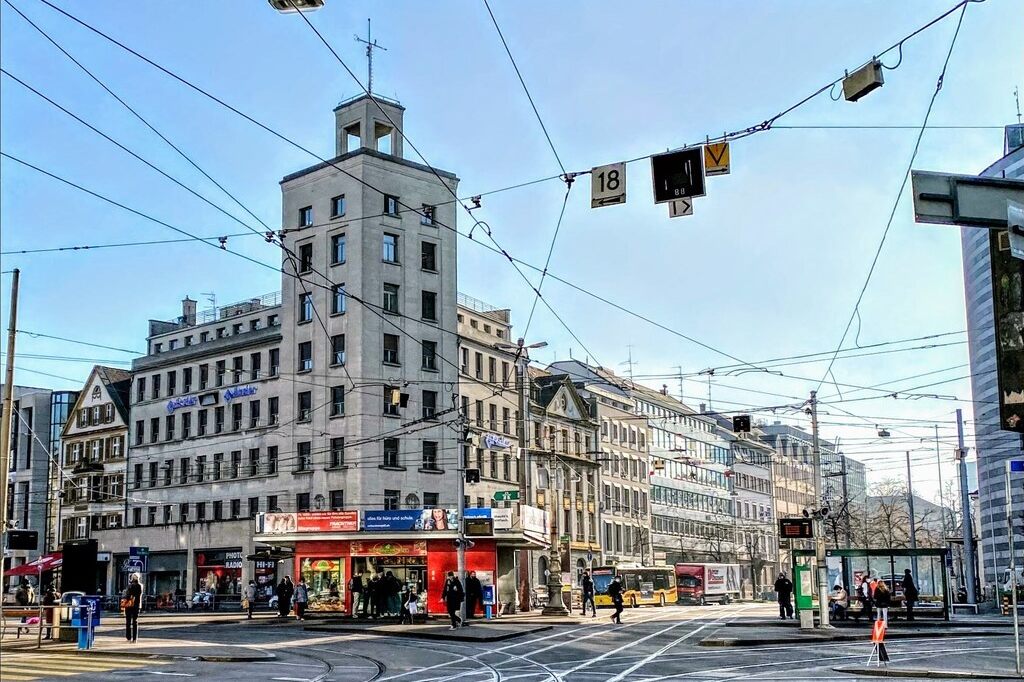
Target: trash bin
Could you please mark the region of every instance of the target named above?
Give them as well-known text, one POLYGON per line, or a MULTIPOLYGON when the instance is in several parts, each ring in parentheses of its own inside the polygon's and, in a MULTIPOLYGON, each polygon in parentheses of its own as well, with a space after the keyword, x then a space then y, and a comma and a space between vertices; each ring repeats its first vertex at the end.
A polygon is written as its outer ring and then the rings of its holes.
POLYGON ((88 649, 92 648, 95 632, 100 623, 101 606, 102 598, 98 596, 80 596, 77 601, 77 605, 71 606, 71 621, 72 631, 77 633, 78 649, 88 649))

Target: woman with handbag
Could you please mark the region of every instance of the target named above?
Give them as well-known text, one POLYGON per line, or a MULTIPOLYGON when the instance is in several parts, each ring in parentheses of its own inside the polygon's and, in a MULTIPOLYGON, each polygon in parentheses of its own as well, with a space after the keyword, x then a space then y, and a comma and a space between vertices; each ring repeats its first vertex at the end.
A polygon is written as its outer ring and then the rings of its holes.
POLYGON ((140 574, 135 573, 131 576, 129 584, 124 593, 121 603, 122 609, 124 610, 126 627, 126 640, 133 643, 137 641, 138 633, 138 619, 141 605, 142 589, 140 582, 140 574))
POLYGON ((247 618, 252 620, 254 606, 257 596, 257 587, 254 580, 250 580, 248 585, 245 590, 244 601, 245 601, 244 606, 247 612, 247 618))

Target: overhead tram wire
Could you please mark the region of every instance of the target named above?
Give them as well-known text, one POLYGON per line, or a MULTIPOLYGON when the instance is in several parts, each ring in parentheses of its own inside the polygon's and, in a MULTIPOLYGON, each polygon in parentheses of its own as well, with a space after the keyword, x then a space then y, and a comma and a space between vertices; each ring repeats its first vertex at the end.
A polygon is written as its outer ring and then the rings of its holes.
MULTIPOLYGON (((105 39, 201 94, 249 121, 274 136, 345 173, 342 169, 299 144, 235 108, 199 87, 149 59, 141 54, 47 0, 39 0, 45 5, 105 39)), ((549 273, 548 276, 583 294, 713 352, 743 363, 740 359, 685 334, 654 321, 606 298, 595 294, 592 291, 549 273)), ((727 134, 721 139, 734 139, 770 129, 772 123, 782 116, 789 113, 841 80, 837 79, 825 87, 791 107, 762 123, 731 135, 727 134)), ((905 42, 943 19, 965 3, 973 0, 964 0, 955 6, 905 37, 879 54, 879 57, 900 46, 905 42)), ((475 242, 482 246, 503 256, 515 265, 518 271, 518 264, 542 273, 540 268, 513 257, 496 244, 494 248, 480 242, 475 242)), ((376 191, 381 191, 359 178, 353 178, 359 182, 376 191)), ((462 235, 454 228, 437 221, 440 226, 462 235)), ((649 158, 648 154, 632 160, 637 161, 649 158)), ((407 207, 415 213, 421 212, 413 208, 407 207)), ((493 241, 489 227, 486 231, 493 241)), ((533 181, 519 185, 536 184, 533 181)), ((545 300, 546 307, 551 308, 545 300)), ((11 0, 3 0, 9 4, 11 0)), ((415 148, 410 141, 410 146, 415 148)))
POLYGON ((915 161, 936 100, 943 86, 948 66, 959 35, 968 4, 979 0, 965 0, 958 5, 961 10, 947 53, 930 99, 908 163, 902 177, 898 191, 877 248, 871 262, 865 281, 858 294, 857 299, 831 361, 818 384, 818 391, 824 384, 834 364, 835 358, 846 339, 858 312, 882 252, 888 234, 892 226, 901 199, 903 195, 915 161))

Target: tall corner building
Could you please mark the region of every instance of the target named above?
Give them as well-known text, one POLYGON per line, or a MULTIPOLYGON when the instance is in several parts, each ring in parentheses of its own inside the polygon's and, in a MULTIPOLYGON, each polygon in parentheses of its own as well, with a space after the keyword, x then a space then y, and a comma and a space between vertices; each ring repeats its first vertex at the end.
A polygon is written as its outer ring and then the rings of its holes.
MULTIPOLYGON (((975 521, 980 529, 978 541, 983 564, 979 577, 983 584, 992 584, 1008 564, 1008 548, 1005 509, 1004 463, 1007 459, 1024 457, 1024 438, 1019 434, 999 429, 999 398, 996 364, 995 326, 993 316, 990 229, 961 228, 961 235, 974 419, 973 432, 977 463, 978 517, 975 521)), ((983 177, 1024 179, 1024 125, 1007 125, 1005 132, 1004 156, 979 174, 983 177)), ((1013 509, 1017 517, 1024 509, 1024 496, 1018 494, 1013 509)))

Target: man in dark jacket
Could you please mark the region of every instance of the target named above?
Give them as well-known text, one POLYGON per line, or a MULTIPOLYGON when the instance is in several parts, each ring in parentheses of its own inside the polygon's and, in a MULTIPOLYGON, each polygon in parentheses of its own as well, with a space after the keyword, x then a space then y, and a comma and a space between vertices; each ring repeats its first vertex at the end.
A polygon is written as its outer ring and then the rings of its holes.
POLYGON ((442 592, 442 598, 445 603, 451 622, 451 629, 457 629, 462 623, 458 613, 465 595, 465 593, 461 583, 454 573, 450 571, 442 592))
POLYGON ((910 569, 905 569, 902 585, 906 610, 906 617, 907 621, 914 621, 913 609, 914 603, 918 600, 919 594, 910 569))
POLYGON ((585 570, 581 579, 582 595, 582 615, 586 616, 586 607, 589 602, 592 612, 592 617, 596 617, 596 609, 594 599, 594 582, 590 575, 589 570, 585 570))
POLYGON ((285 576, 280 582, 276 589, 276 595, 278 598, 278 616, 283 618, 287 616, 290 611, 293 590, 289 576, 285 576))
POLYGON ((786 577, 784 573, 780 573, 778 578, 774 584, 774 588, 777 594, 777 599, 779 606, 780 619, 794 618, 794 613, 791 599, 794 587, 792 582, 786 577))
POLYGON ((482 585, 480 581, 476 576, 475 571, 471 571, 466 580, 466 586, 465 590, 466 596, 466 620, 474 618, 477 606, 481 604, 483 599, 482 585))
POLYGON ((352 596, 352 613, 354 617, 360 608, 364 617, 367 613, 367 601, 365 597, 361 571, 351 578, 349 586, 350 592, 352 596))
POLYGON ((621 624, 621 614, 623 610, 624 602, 620 578, 617 574, 609 585, 607 592, 613 603, 615 610, 611 617, 612 623, 621 624))
POLYGON ((372 576, 368 584, 368 597, 371 603, 371 617, 376 618, 383 615, 382 605, 384 594, 384 587, 379 573, 372 576))

